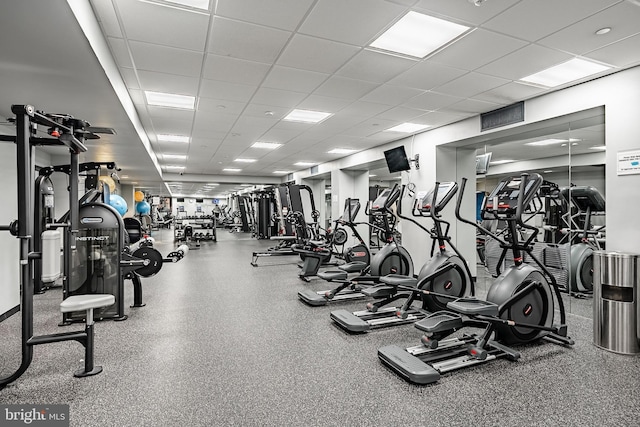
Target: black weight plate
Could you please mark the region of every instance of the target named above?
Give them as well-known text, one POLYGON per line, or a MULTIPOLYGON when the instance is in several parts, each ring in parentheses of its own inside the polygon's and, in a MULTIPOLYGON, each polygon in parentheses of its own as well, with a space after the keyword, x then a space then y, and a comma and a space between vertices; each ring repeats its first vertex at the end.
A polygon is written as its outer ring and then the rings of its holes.
POLYGON ((136 274, 142 277, 150 277, 154 275, 160 271, 162 267, 163 262, 163 258, 161 254, 155 249, 150 247, 144 247, 138 249, 132 253, 132 257, 136 258, 149 261, 146 265, 134 270, 136 274))

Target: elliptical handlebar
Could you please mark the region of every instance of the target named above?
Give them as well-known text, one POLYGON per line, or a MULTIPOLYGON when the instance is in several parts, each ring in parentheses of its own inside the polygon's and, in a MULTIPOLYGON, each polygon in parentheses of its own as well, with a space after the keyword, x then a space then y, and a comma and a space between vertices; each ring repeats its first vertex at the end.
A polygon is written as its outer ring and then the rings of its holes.
POLYGON ((524 224, 522 220, 522 214, 524 209, 523 202, 524 197, 523 196, 528 183, 529 173, 522 173, 519 187, 519 191, 517 201, 516 213, 515 218, 517 225, 523 226, 524 224))
POLYGON ((467 182, 467 178, 463 176, 461 183, 460 190, 456 202, 455 215, 458 220, 469 225, 471 225, 479 230, 483 233, 489 235, 500 243, 505 245, 508 243, 496 234, 487 229, 481 225, 474 221, 467 220, 461 216, 460 211, 462 200, 467 182))

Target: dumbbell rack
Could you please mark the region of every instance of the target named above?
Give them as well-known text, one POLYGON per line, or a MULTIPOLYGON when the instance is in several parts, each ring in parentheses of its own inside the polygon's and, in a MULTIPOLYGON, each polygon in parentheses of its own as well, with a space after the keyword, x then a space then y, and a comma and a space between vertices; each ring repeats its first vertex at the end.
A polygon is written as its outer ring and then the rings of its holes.
POLYGON ((184 216, 174 219, 174 241, 180 241, 184 240, 184 229, 187 224, 193 228, 193 237, 201 241, 217 241, 216 222, 213 216, 208 215, 206 216, 184 216))

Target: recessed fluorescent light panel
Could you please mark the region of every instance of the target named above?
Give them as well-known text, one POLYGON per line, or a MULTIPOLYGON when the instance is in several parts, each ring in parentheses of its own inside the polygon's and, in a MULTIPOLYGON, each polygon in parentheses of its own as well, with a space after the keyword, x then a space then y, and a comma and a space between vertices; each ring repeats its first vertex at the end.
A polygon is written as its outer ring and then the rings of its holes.
POLYGON ((308 123, 318 123, 324 120, 332 115, 332 113, 307 110, 294 109, 282 120, 289 121, 308 123))
POLYGON ((251 146, 252 148, 269 149, 276 149, 283 145, 279 143, 267 142, 256 142, 251 146))
POLYGON ((490 164, 494 165, 498 165, 503 164, 514 162, 516 160, 509 159, 506 159, 502 160, 498 160, 490 162, 490 164))
POLYGON ((355 152, 357 150, 351 149, 340 148, 336 148, 326 152, 329 154, 350 154, 355 152))
POLYGON ((256 159, 243 158, 239 158, 234 160, 237 162, 248 163, 253 163, 257 161, 256 159))
POLYGON ((204 10, 208 10, 209 6, 210 0, 164 0, 164 1, 185 6, 204 10))
POLYGON ((564 63, 551 67, 547 69, 522 78, 519 80, 547 87, 554 87, 592 75, 610 69, 610 67, 588 61, 578 58, 574 58, 564 63))
POLYGON ((164 160, 186 160, 187 156, 185 155, 167 154, 163 154, 162 156, 164 160))
POLYGON ((292 172, 288 171, 285 171, 277 170, 272 173, 274 174, 288 174, 292 172))
POLYGON ((145 91, 147 102, 150 105, 165 107, 194 110, 195 97, 168 93, 145 91))
POLYGON ((190 141, 190 136, 176 135, 162 134, 158 134, 156 139, 160 142, 170 142, 189 143, 190 141))
POLYGON ((431 126, 422 124, 410 123, 407 122, 385 130, 387 131, 394 132, 411 133, 420 131, 426 129, 431 126))
POLYGON ((317 164, 316 162, 306 162, 302 161, 294 164, 294 165, 299 166, 313 166, 317 164))
POLYGON ((423 58, 461 35, 471 28, 441 19, 411 11, 402 18, 373 42, 369 46, 379 49, 419 58, 423 58))
POLYGON ((224 168, 223 171, 232 172, 240 172, 241 170, 242 169, 234 168, 224 168))
POLYGON ((185 168, 184 166, 172 165, 165 165, 164 168, 168 170, 183 170, 185 168))
POLYGON ((604 145, 600 145, 602 146, 595 146, 589 147, 589 149, 594 150, 602 150, 600 151, 606 150, 606 146, 604 145))

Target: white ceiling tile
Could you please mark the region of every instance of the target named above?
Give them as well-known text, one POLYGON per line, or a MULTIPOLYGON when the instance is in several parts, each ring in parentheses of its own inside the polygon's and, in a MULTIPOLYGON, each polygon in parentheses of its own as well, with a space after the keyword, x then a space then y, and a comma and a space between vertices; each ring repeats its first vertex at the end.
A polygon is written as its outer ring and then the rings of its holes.
POLYGON ((290 67, 307 70, 329 73, 333 73, 343 65, 361 49, 360 47, 300 34, 295 34, 278 59, 277 64, 290 67))
POLYGON ((347 135, 360 138, 367 137, 374 134, 381 132, 396 125, 405 120, 394 120, 382 118, 375 118, 363 122, 358 124, 343 132, 344 135, 347 135))
POLYGON ((146 102, 144 94, 142 90, 129 88, 128 91, 131 98, 133 102, 136 106, 146 106, 146 102))
MULTIPOLYGON (((280 143, 285 144, 292 139, 299 135, 303 133, 304 129, 286 129, 280 128, 279 124, 278 124, 260 136, 259 140, 269 142, 276 142, 280 143)), ((278 152, 282 147, 277 149, 278 152)))
POLYGON ((349 101, 343 99, 327 97, 316 95, 311 95, 308 97, 298 105, 298 108, 312 110, 316 111, 333 112, 339 111, 350 103, 349 101))
POLYGON ((463 98, 468 98, 491 89, 504 85, 512 81, 500 78, 472 72, 436 88, 435 90, 442 93, 463 98))
POLYGON ((525 47, 480 68, 476 71, 486 74, 513 80, 517 80, 521 78, 566 61, 572 58, 572 56, 561 52, 544 47, 532 44, 525 47))
POLYGON ((406 11, 405 7, 380 0, 324 0, 316 3, 316 4, 299 29, 300 33, 311 35, 327 39, 360 46, 366 45, 402 14, 406 11))
POLYGON ((289 108, 295 107, 300 102, 308 95, 304 93, 261 87, 255 94, 251 101, 255 103, 272 105, 280 107, 289 108))
POLYGON ((527 45, 527 42, 479 28, 473 31, 430 58, 430 61, 455 68, 467 70, 473 70, 527 45))
POLYGON ((377 115, 377 119, 378 118, 395 121, 404 122, 410 122, 414 118, 423 115, 426 111, 411 108, 401 107, 397 107, 392 109, 391 109, 377 115))
POLYGON ((272 105, 266 105, 254 103, 250 103, 247 107, 243 113, 244 116, 248 116, 260 118, 270 118, 274 123, 278 121, 283 117, 287 115, 291 110, 291 108, 272 105), (271 115, 267 115, 268 111, 271 115))
POLYGON ((463 113, 457 112, 457 113, 446 111, 448 112, 435 111, 426 114, 419 119, 425 123, 430 125, 431 127, 435 127, 457 122, 457 121, 461 120, 470 115, 469 113, 463 113))
POLYGON ((448 82, 467 73, 467 71, 432 63, 429 61, 422 61, 407 71, 392 79, 389 83, 396 85, 425 90, 429 90, 448 82))
POLYGON ((593 59, 601 62, 619 67, 626 67, 640 63, 640 34, 639 34, 596 50, 585 55, 585 57, 593 59))
POLYGON ((366 49, 360 52, 342 67, 336 74, 346 77, 378 83, 384 83, 415 66, 417 61, 366 49))
POLYGON ((206 137, 207 132, 228 132, 232 127, 237 119, 237 115, 233 114, 202 112, 198 111, 196 114, 195 123, 193 129, 193 137, 197 137, 199 138, 206 137))
POLYGON ((109 37, 108 42, 113 56, 116 62, 119 67, 133 67, 127 46, 123 39, 118 38, 109 37))
POLYGON ((499 15, 483 24, 483 27, 505 34, 512 34, 529 41, 536 41, 585 18, 619 1, 620 0, 563 0, 560 4, 555 0, 523 0, 499 15))
POLYGON ((216 80, 234 83, 239 83, 249 85, 259 85, 262 81, 269 70, 270 66, 267 64, 227 57, 211 54, 207 54, 203 76, 206 79, 216 80))
POLYGON ((202 79, 199 94, 202 97, 217 99, 228 100, 240 102, 248 102, 256 91, 257 87, 258 86, 212 80, 202 79))
POLYGON ((210 35, 208 51, 218 55, 266 63, 272 63, 277 58, 291 35, 291 32, 225 18, 215 17, 210 35))
POLYGON ((138 73, 139 80, 143 90, 172 93, 177 94, 195 96, 198 90, 198 85, 199 79, 193 77, 179 76, 171 74, 167 74, 141 70, 138 73))
POLYGON ((638 24, 640 20, 640 8, 628 2, 621 2, 543 39, 538 42, 538 44, 580 55, 640 32, 638 24), (609 27, 613 30, 603 35, 596 35, 595 32, 604 27, 609 27))
POLYGON ((137 70, 153 71, 192 77, 200 77, 204 54, 203 53, 159 45, 156 45, 142 42, 130 41, 129 44, 134 62, 137 70))
POLYGON ((329 75, 324 73, 320 73, 281 66, 274 66, 264 81, 263 87, 268 88, 302 92, 311 92, 319 86, 329 75))
POLYGON ((124 67, 120 67, 120 73, 123 80, 127 88, 132 89, 140 89, 137 77, 134 69, 124 67))
POLYGON ((484 3, 479 8, 467 1, 435 0, 420 0, 414 7, 415 10, 429 14, 452 18, 460 23, 469 23, 477 26, 519 2, 521 0, 491 0, 484 3))
MULTIPOLYGON (((157 134, 167 134, 188 135, 191 133, 192 123, 191 121, 180 121, 176 120, 168 121, 156 119, 152 118, 153 128, 157 134)), ((177 110, 171 109, 166 110, 176 111, 177 110)), ((178 143, 172 143, 175 144, 180 144, 178 143)))
POLYGON ((377 85, 373 83, 361 80, 352 79, 339 76, 332 76, 313 92, 318 95, 355 100, 359 99, 364 95, 373 90, 377 85))
POLYGON ((361 116, 365 117, 374 116, 383 112, 389 109, 389 105, 369 102, 363 101, 356 101, 340 111, 340 115, 346 114, 348 115, 361 116))
POLYGON ((110 37, 116 37, 121 38, 123 37, 118 20, 118 19, 113 6, 112 0, 91 0, 91 3, 96 14, 96 18, 100 21, 101 26, 105 34, 110 37))
POLYGON ((125 29, 127 39, 142 41, 198 51, 204 51, 209 21, 209 15, 138 1, 124 0, 116 0, 118 13, 125 29))
POLYGON ((200 97, 198 101, 197 111, 204 112, 222 113, 231 114, 241 114, 244 110, 248 103, 244 102, 234 101, 222 99, 217 99, 200 97))
MULTIPOLYGON (((182 127, 187 126, 191 127, 195 113, 194 111, 159 107, 155 106, 148 106, 147 110, 154 123, 163 122, 169 127, 174 124, 178 124, 182 127)), ((169 133, 174 134, 174 131, 169 133)))
POLYGON ((299 22, 306 13, 314 0, 217 0, 216 14, 223 16, 287 30, 293 30, 298 26, 299 22))
POLYGON ((545 89, 530 85, 522 84, 517 82, 513 82, 499 87, 495 88, 474 96, 475 99, 502 104, 509 104, 521 100, 526 100, 547 90, 545 89))
POLYGON ((406 106, 423 110, 434 110, 441 109, 461 101, 461 98, 439 93, 435 92, 426 92, 414 98, 405 103, 406 106))
POLYGON ((409 87, 399 86, 388 84, 378 85, 378 87, 370 92, 362 98, 362 101, 370 102, 389 105, 398 105, 424 92, 423 90, 409 87))
POLYGON ((500 107, 500 105, 493 103, 479 100, 471 99, 466 99, 448 107, 448 110, 454 113, 461 113, 478 114, 490 111, 500 107))

